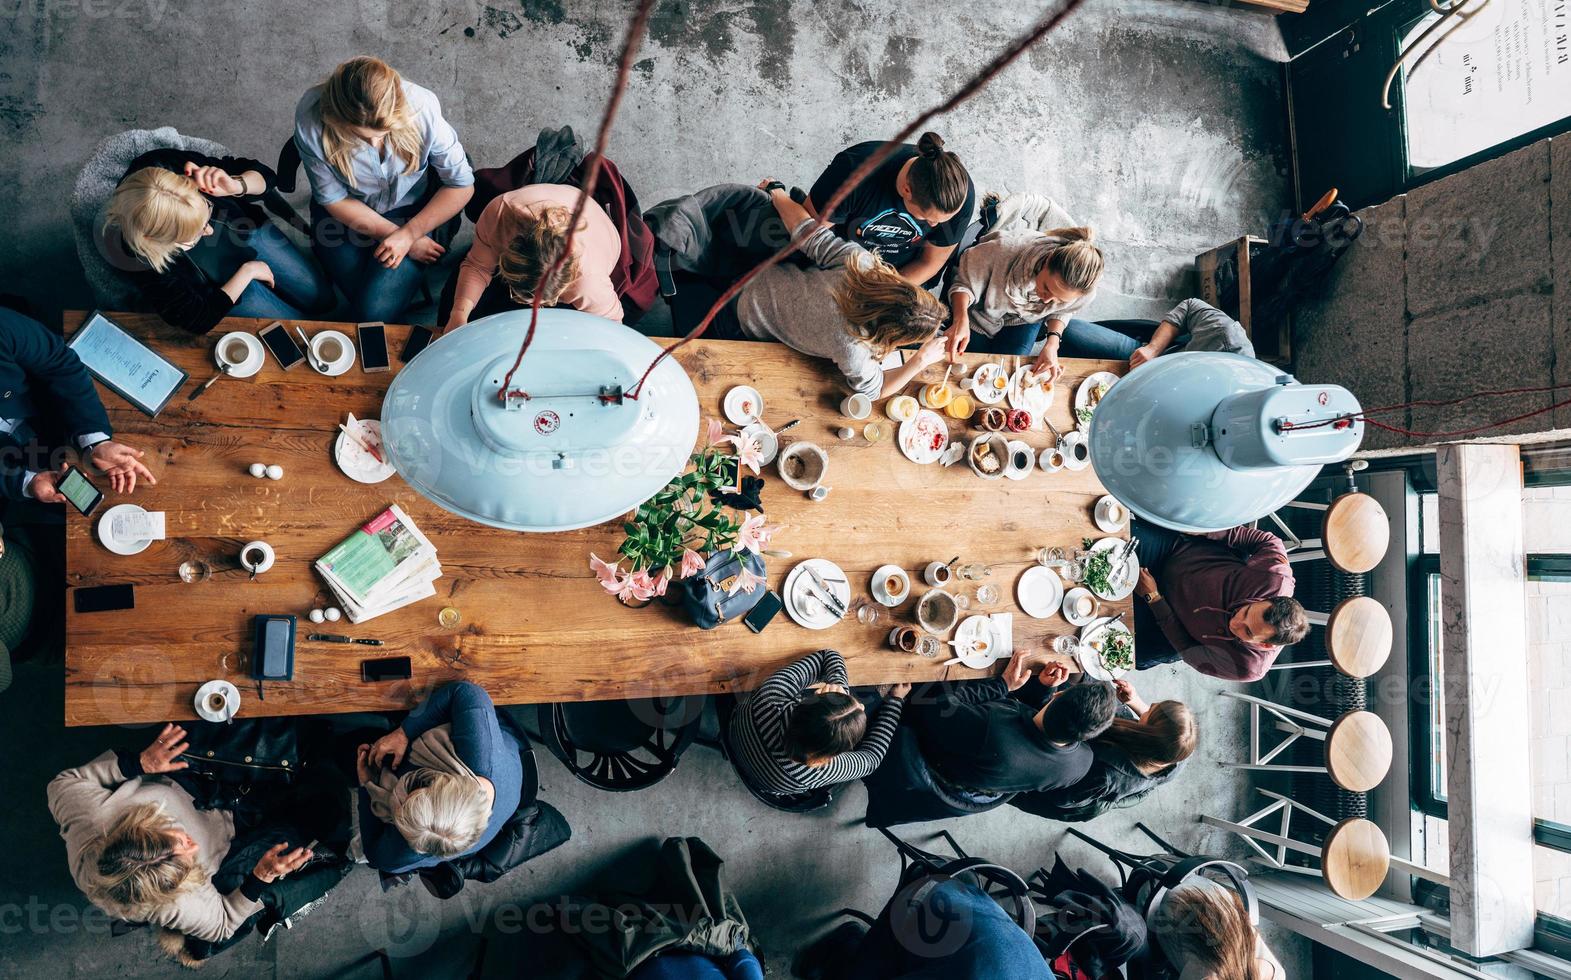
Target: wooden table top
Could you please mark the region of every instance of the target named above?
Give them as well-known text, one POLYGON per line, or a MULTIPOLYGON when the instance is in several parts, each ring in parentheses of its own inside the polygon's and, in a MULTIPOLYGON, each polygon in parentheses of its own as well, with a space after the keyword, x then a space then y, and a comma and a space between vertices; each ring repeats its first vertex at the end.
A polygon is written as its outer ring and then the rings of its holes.
MULTIPOLYGON (((223 379, 193 403, 185 396, 215 371, 211 348, 226 330, 259 330, 268 321, 229 319, 204 338, 182 334, 150 315, 111 314, 114 319, 192 375, 159 416, 151 420, 99 385, 118 438, 144 451, 159 485, 137 488, 133 502, 166 515, 168 537, 133 557, 116 557, 95 541, 93 522, 70 512, 67 539, 68 586, 134 583, 135 609, 77 615, 68 601, 65 712, 68 726, 192 719, 194 692, 207 679, 230 678, 242 691, 241 713, 254 716, 406 709, 439 684, 465 678, 484 685, 499 704, 612 699, 752 690, 782 665, 819 648, 840 650, 856 685, 983 676, 978 672, 888 650, 889 618, 874 628, 849 619, 825 631, 808 631, 781 615, 760 635, 737 623, 701 632, 675 608, 626 609, 600 588, 588 565, 589 552, 612 558, 622 537, 620 521, 549 536, 501 531, 462 519, 422 498, 397 477, 370 487, 350 481, 334 465, 330 449, 345 413, 375 419, 393 372, 322 377, 305 365, 283 373, 271 359, 254 379, 223 379), (357 626, 342 620, 319 629, 384 640, 382 648, 308 642, 306 612, 331 600, 311 563, 392 502, 402 507, 433 542, 444 570, 437 596, 357 626), (262 701, 247 678, 253 615, 290 613, 300 617, 294 681, 268 684, 262 701), (360 679, 362 659, 410 655, 413 680, 369 684, 360 679), (267 539, 279 555, 274 568, 251 582, 237 561, 243 543, 267 539), (206 583, 183 584, 176 568, 191 556, 208 560, 215 572, 206 583), (284 467, 282 481, 251 478, 246 470, 255 461, 284 467), (441 628, 436 615, 447 604, 463 616, 455 628, 441 628)), ((1077 547, 1085 537, 1102 537, 1090 515, 1102 488, 1093 471, 1034 472, 1022 481, 978 479, 963 462, 948 469, 909 463, 892 442, 839 441, 841 386, 832 366, 773 343, 699 341, 676 355, 695 383, 704 417, 719 416, 724 391, 747 382, 763 393, 772 426, 803 418, 787 437, 815 441, 829 452, 829 499, 815 503, 784 486, 769 467, 763 499, 770 523, 787 525, 772 544, 794 557, 766 559, 771 588, 800 560, 821 555, 838 562, 862 597, 874 567, 892 561, 918 577, 925 563, 954 557, 993 563, 1003 599, 985 611, 1014 611, 1016 645, 1039 647, 1072 628, 1061 618, 1032 620, 1014 602, 1014 586, 1041 546, 1077 547)), ((1095 370, 1124 372, 1123 362, 1069 360, 1050 415, 1061 431, 1070 427, 1073 386, 1095 370)), ((394 371, 409 327, 387 326, 394 371)), ((911 623, 920 584, 892 621, 911 623)), ((306 333, 333 327, 353 335, 352 325, 305 322, 306 333)), ((1022 438, 1040 450, 1052 437, 1034 430, 1022 438)), ((66 314, 68 334, 81 325, 83 313, 66 314)), ((1101 604, 1111 614, 1131 608, 1127 601, 1101 604)))

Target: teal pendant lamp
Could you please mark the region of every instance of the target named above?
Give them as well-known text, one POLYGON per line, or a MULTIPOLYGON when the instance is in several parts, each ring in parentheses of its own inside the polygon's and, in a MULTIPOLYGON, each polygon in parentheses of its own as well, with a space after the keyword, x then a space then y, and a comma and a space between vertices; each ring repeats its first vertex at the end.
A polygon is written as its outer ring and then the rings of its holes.
POLYGON ((674 357, 663 360, 643 385, 637 400, 626 398, 662 348, 629 327, 575 309, 541 309, 534 340, 510 385, 529 394, 504 401, 498 395, 530 322, 528 309, 485 317, 439 338, 399 371, 386 393, 380 418, 388 461, 414 490, 455 514, 498 528, 534 532, 564 531, 601 523, 633 510, 686 468, 698 435, 699 409, 693 383, 674 357))
POLYGON ((1105 489, 1142 519, 1190 534, 1232 528, 1266 516, 1297 496, 1317 475, 1323 465, 1342 461, 1356 451, 1363 435, 1363 421, 1313 426, 1319 422, 1356 414, 1361 406, 1347 389, 1328 385, 1304 385, 1265 362, 1235 354, 1183 351, 1144 363, 1111 387, 1097 405, 1090 424, 1089 439, 1094 468, 1105 489))

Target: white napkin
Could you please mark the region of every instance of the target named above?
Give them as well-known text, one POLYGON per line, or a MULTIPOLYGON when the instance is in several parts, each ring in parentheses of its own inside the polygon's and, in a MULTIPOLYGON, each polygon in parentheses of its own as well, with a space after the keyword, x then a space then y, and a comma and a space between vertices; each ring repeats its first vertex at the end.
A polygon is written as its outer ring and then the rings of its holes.
POLYGON ((1013 614, 1009 612, 1002 612, 989 615, 995 644, 995 651, 1000 658, 1010 656, 1014 653, 1012 628, 1013 614))

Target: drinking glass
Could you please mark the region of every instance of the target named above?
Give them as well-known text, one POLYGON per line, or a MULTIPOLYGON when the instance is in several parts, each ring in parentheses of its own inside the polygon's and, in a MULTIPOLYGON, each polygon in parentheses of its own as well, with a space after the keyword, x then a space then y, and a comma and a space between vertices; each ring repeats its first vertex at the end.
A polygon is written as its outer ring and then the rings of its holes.
POLYGON ((1063 547, 1043 547, 1037 551, 1036 559, 1039 565, 1046 567, 1057 567, 1066 560, 1067 555, 1063 547))
POLYGON ((936 637, 929 635, 923 635, 918 638, 916 650, 916 654, 925 658, 934 658, 939 654, 940 642, 936 637))
POLYGON ((1063 656, 1073 656, 1078 647, 1079 643, 1077 637, 1071 634, 1066 634, 1056 638, 1053 643, 1053 650, 1057 653, 1063 656))
POLYGON ((438 615, 438 621, 440 626, 450 629, 457 626, 461 620, 461 614, 457 608, 449 606, 441 609, 438 615))
POLYGON ((1000 597, 1000 590, 996 585, 989 583, 977 588, 975 592, 975 600, 978 605, 990 605, 997 602, 1000 597))
POLYGON ((1084 578, 1085 565, 1082 560, 1065 561, 1059 568, 1060 575, 1067 581, 1073 583, 1080 583, 1084 578))
POLYGON ((181 563, 177 571, 182 583, 193 584, 205 581, 211 577, 212 571, 211 565, 205 560, 198 558, 192 558, 181 563))
POLYGON ((884 612, 883 606, 867 598, 860 598, 855 604, 855 617, 858 622, 867 626, 876 626, 880 624, 883 618, 884 612))
POLYGON ((962 613, 966 612, 971 606, 971 600, 964 592, 956 592, 952 597, 958 610, 962 613))
POLYGON ((867 423, 863 428, 863 434, 869 443, 879 443, 888 436, 888 425, 881 420, 875 419, 867 423))
POLYGON ((961 566, 957 572, 963 580, 974 581, 990 576, 992 570, 991 566, 973 562, 961 566))

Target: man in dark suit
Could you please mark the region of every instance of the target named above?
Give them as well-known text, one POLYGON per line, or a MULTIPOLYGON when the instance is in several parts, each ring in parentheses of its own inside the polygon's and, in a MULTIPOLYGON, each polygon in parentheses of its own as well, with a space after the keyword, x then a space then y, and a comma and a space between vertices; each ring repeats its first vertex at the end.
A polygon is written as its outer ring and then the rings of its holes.
POLYGON ((9 500, 33 499, 43 503, 60 503, 66 500, 56 487, 65 470, 37 440, 37 428, 60 431, 95 469, 107 475, 114 492, 132 493, 139 479, 157 483, 142 460, 144 453, 114 440, 110 423, 87 369, 61 338, 36 321, 8 309, 0 308, 0 495, 9 500))

